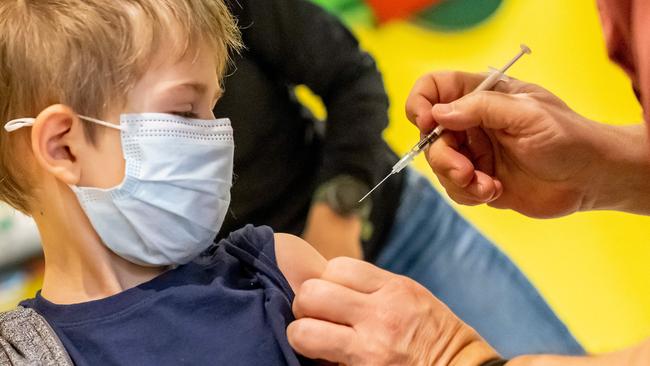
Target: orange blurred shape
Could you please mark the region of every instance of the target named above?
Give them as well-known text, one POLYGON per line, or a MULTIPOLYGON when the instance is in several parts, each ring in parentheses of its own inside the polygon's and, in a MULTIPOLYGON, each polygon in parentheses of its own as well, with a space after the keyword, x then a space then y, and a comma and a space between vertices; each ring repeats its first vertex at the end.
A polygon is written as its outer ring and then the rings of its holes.
POLYGON ((385 22, 389 20, 407 18, 416 13, 441 2, 443 0, 365 0, 372 9, 379 22, 385 22))

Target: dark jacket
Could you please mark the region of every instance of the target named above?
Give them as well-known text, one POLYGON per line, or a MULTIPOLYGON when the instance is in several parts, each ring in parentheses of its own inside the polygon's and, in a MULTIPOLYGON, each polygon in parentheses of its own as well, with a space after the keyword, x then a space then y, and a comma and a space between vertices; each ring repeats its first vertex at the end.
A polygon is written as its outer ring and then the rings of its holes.
MULTIPOLYGON (((388 100, 381 76, 372 57, 360 49, 357 40, 338 19, 312 3, 304 0, 230 0, 229 5, 239 24, 246 49, 236 60, 225 82, 225 93, 215 109, 216 117, 229 117, 233 123, 235 142, 235 181, 232 191, 231 209, 221 232, 226 234, 248 223, 271 226, 275 230, 301 235, 315 190, 319 184, 339 175, 352 175, 371 187, 387 174, 397 159, 382 138, 382 132, 388 123, 388 100), (324 136, 315 131, 316 120, 296 99, 293 92, 296 85, 305 85, 321 98, 327 110, 324 136)), ((373 229, 373 236, 363 243, 366 258, 372 260, 380 250, 392 224, 402 186, 402 176, 392 177, 372 198, 372 212, 370 218, 373 229)))

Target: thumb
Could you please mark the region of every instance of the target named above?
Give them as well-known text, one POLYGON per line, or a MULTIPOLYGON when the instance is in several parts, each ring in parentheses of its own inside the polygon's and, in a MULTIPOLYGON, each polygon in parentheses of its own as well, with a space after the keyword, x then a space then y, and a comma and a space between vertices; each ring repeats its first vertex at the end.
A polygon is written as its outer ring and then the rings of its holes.
POLYGON ((457 100, 447 104, 437 104, 433 106, 432 111, 433 116, 436 122, 447 129, 455 131, 463 131, 473 127, 482 127, 490 129, 499 130, 512 128, 518 121, 513 116, 513 112, 521 108, 520 99, 513 95, 492 91, 481 91, 468 94, 457 100))

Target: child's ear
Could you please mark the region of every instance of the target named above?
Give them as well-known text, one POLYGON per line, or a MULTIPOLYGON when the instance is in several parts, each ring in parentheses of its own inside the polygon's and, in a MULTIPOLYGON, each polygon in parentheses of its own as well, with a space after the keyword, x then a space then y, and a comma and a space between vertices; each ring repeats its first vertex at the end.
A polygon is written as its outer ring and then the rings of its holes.
POLYGON ((37 117, 31 130, 32 150, 39 165, 62 182, 69 185, 75 185, 79 182, 81 175, 81 166, 78 161, 79 153, 87 143, 84 135, 82 123, 74 111, 66 106, 58 104, 44 109, 37 117))

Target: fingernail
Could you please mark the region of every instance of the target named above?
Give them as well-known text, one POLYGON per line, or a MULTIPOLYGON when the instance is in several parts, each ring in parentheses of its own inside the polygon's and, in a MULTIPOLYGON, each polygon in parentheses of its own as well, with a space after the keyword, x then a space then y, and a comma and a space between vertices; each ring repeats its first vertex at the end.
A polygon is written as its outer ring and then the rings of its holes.
POLYGON ((497 198, 497 190, 494 190, 494 191, 491 196, 486 202, 487 203, 489 203, 493 201, 497 198))
POLYGON ((452 106, 449 104, 436 104, 434 107, 435 112, 439 114, 448 114, 452 112, 452 106))
MULTIPOLYGON (((482 197, 486 195, 487 192, 488 194, 488 187, 482 184, 479 184, 478 191, 480 197, 482 197)), ((483 202, 487 203, 491 201, 494 196, 495 191, 490 196, 482 199, 483 202)))
POLYGON ((477 198, 479 198, 483 196, 486 190, 486 187, 483 185, 479 183, 477 187, 477 198))

